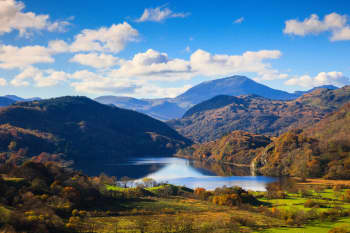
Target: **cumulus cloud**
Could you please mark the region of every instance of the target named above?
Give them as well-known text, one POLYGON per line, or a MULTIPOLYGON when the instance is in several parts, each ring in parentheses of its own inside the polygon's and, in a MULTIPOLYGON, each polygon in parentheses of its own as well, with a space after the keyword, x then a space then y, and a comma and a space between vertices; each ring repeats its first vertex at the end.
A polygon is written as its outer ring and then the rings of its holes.
POLYGON ((90 29, 86 29, 82 31, 77 35, 75 37, 72 43, 70 44, 62 40, 58 40, 50 41, 48 48, 53 52, 60 53, 69 52, 73 53, 80 52, 106 52, 117 53, 124 49, 127 43, 138 40, 139 32, 126 22, 118 24, 114 24, 109 27, 102 27, 98 29, 94 30, 90 29))
MULTIPOLYGON (((186 86, 173 88, 166 87, 172 82, 189 80, 195 77, 204 76, 212 78, 225 76, 242 73, 255 73, 255 80, 268 79, 286 78, 287 74, 281 74, 276 70, 272 69, 267 60, 272 59, 276 59, 281 56, 281 52, 277 50, 248 51, 242 54, 235 55, 221 54, 212 54, 203 50, 198 50, 191 54, 189 60, 174 58, 170 58, 167 54, 151 49, 144 52, 135 54, 132 59, 128 60, 121 59, 110 54, 98 53, 76 54, 70 61, 97 68, 97 71, 83 70, 70 74, 58 71, 50 70, 40 70, 29 65, 11 81, 11 84, 16 86, 27 85, 32 85, 40 87, 56 85, 62 82, 66 82, 79 92, 101 94, 111 93, 116 94, 127 94, 135 96, 151 96, 155 97, 174 96, 178 94, 190 86, 186 86)), ((52 53, 60 50, 66 46, 56 41, 48 46, 47 50, 52 53)))
POLYGON ((6 79, 2 78, 0 78, 0 86, 6 86, 7 84, 7 83, 6 79))
POLYGON ((76 79, 70 85, 78 92, 100 94, 128 95, 130 95, 137 97, 146 97, 144 96, 153 97, 174 97, 182 93, 191 87, 191 85, 185 85, 181 87, 163 87, 155 84, 146 80, 138 79, 122 79, 111 76, 107 74, 99 74, 85 70, 81 70, 83 71, 78 71, 71 75, 71 78, 76 79))
POLYGON ((133 58, 129 60, 119 60, 118 68, 111 69, 106 72, 102 72, 96 73, 88 71, 78 72, 72 76, 76 80, 72 85, 77 91, 81 91, 87 93, 117 93, 121 94, 126 93, 133 95, 160 96, 174 96, 190 86, 175 88, 163 88, 153 83, 157 82, 164 83, 174 82, 180 80, 187 80, 197 76, 205 76, 210 77, 223 76, 246 72, 256 73, 257 79, 267 79, 286 78, 286 74, 280 74, 277 70, 271 69, 269 64, 265 63, 265 59, 276 59, 281 56, 281 52, 276 50, 264 50, 253 52, 247 52, 240 55, 214 55, 202 50, 198 50, 193 53, 189 60, 177 59, 170 59, 166 53, 162 53, 155 50, 150 49, 146 51, 147 52, 135 54, 133 58))
POLYGON ((336 13, 332 13, 325 16, 323 20, 320 20, 319 15, 313 14, 308 18, 304 19, 304 21, 300 21, 296 19, 288 20, 285 23, 285 27, 283 31, 286 34, 301 36, 305 36, 311 34, 317 35, 323 32, 330 31, 332 35, 331 36, 330 41, 346 40, 350 40, 350 28, 347 24, 347 15, 341 15, 336 13))
POLYGON ((144 22, 148 21, 157 22, 162 22, 170 18, 184 18, 188 16, 190 14, 188 13, 176 13, 169 9, 170 8, 162 7, 158 7, 154 8, 146 8, 140 18, 135 21, 138 22, 144 22))
POLYGON ((70 59, 70 62, 75 62, 80 64, 83 65, 89 66, 100 69, 107 68, 114 66, 119 63, 117 62, 120 60, 112 55, 102 53, 102 54, 93 53, 90 53, 86 54, 78 54, 74 55, 74 57, 70 59))
POLYGON ((6 69, 21 68, 26 67, 33 64, 40 63, 54 63, 54 58, 50 55, 52 55, 51 51, 45 47, 41 46, 27 46, 20 48, 15 46, 7 45, 0 45, 0 68, 6 69))
POLYGON ((40 63, 53 63, 55 60, 53 56, 54 54, 71 52, 72 53, 83 51, 99 51, 101 54, 92 53, 88 54, 77 54, 70 60, 78 63, 91 66, 97 68, 106 68, 115 65, 118 59, 111 55, 103 54, 103 51, 115 53, 121 51, 125 47, 128 42, 137 40, 138 32, 126 23, 121 23, 123 24, 113 25, 109 28, 103 27, 96 30, 84 30, 76 36, 74 41, 70 44, 62 40, 56 40, 50 41, 47 47, 38 45, 34 46, 30 46, 18 47, 10 45, 0 45, 0 68, 7 69, 11 69, 18 68, 23 69, 29 66, 40 63))
POLYGON ((235 20, 234 21, 233 23, 236 24, 240 24, 244 21, 244 17, 241 17, 235 20))
POLYGON ((339 87, 350 84, 350 80, 348 76, 347 78, 342 72, 338 72, 335 71, 331 72, 321 72, 314 77, 312 77, 308 75, 304 75, 299 77, 295 77, 290 79, 285 82, 286 85, 296 86, 300 86, 306 88, 311 88, 323 85, 334 85, 339 87))
POLYGON ((230 75, 238 73, 257 73, 260 79, 269 80, 279 78, 283 78, 286 76, 280 73, 276 70, 271 69, 270 64, 265 62, 266 59, 275 59, 279 58, 282 54, 279 50, 262 50, 254 52, 248 51, 240 55, 212 54, 203 50, 197 50, 191 55, 190 62, 193 71, 199 74, 206 76, 223 76, 230 75))
POLYGON ((48 15, 39 14, 39 15, 32 12, 24 12, 25 5, 22 2, 13 0, 0 0, 0 34, 8 33, 14 30, 18 30, 21 37, 22 36, 26 36, 30 34, 30 31, 35 30, 61 31, 64 31, 69 24, 70 26, 70 22, 65 20, 59 21, 51 22, 48 15))
POLYGON ((38 87, 45 87, 54 86, 70 78, 70 75, 62 71, 56 71, 51 69, 45 70, 40 70, 34 67, 29 67, 25 69, 22 72, 15 76, 15 78, 11 80, 11 84, 15 86, 28 86, 32 84, 33 84, 38 87))
POLYGON ((143 53, 138 53, 130 60, 121 60, 120 63, 121 64, 120 68, 112 71, 111 75, 118 78, 133 77, 146 78, 150 80, 174 81, 181 79, 187 79, 193 76, 190 65, 189 61, 184 60, 180 59, 170 59, 166 53, 161 53, 152 49, 150 49, 143 53))
POLYGON ((138 31, 131 26, 126 22, 119 24, 113 24, 110 28, 104 27, 100 28, 96 30, 86 29, 76 36, 74 42, 70 46, 70 50, 73 52, 90 51, 111 52, 115 53, 119 52, 124 49, 125 45, 129 42, 137 40, 138 36, 138 31))

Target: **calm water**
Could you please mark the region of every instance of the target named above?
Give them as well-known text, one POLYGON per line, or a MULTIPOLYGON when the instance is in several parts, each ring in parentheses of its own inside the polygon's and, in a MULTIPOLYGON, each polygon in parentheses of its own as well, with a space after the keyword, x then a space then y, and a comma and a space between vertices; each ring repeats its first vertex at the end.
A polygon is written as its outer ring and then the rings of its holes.
POLYGON ((136 179, 141 179, 147 177, 152 178, 159 182, 166 182, 177 185, 183 185, 190 188, 202 187, 211 190, 225 185, 228 186, 240 186, 245 189, 260 191, 264 191, 267 183, 276 181, 276 178, 261 176, 249 176, 249 168, 236 167, 214 163, 201 162, 197 161, 191 161, 186 159, 170 157, 172 158, 143 158, 120 162, 113 164, 109 164, 104 167, 104 171, 109 175, 117 176, 118 179, 123 176, 127 176, 136 179))

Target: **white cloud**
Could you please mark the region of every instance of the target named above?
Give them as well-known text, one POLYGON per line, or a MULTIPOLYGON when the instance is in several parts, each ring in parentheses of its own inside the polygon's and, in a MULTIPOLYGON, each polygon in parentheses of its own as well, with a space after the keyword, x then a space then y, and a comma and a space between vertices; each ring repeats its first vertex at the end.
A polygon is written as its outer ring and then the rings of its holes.
POLYGON ((191 52, 191 50, 190 46, 186 46, 185 50, 187 53, 191 52))
POLYGON ((69 45, 64 41, 62 40, 53 40, 55 41, 50 41, 48 46, 49 50, 53 53, 61 53, 68 52, 70 49, 69 45))
POLYGON ((0 78, 0 86, 6 86, 7 84, 7 83, 6 79, 2 78, 0 78))
POLYGON ((314 77, 312 77, 308 75, 304 75, 299 77, 295 77, 290 79, 285 82, 286 85, 294 86, 298 86, 306 88, 311 88, 323 85, 334 85, 339 87, 350 84, 350 80, 348 76, 347 78, 342 72, 338 72, 335 71, 331 72, 321 72, 314 77))
POLYGON ((332 32, 331 41, 344 40, 350 40, 350 28, 347 24, 347 15, 340 15, 336 13, 332 13, 325 16, 323 20, 320 20, 318 15, 313 14, 308 18, 304 19, 304 21, 300 21, 296 19, 288 20, 285 23, 285 27, 283 31, 286 34, 301 36, 305 36, 311 34, 317 35, 323 32, 328 31, 332 32))
POLYGON ((268 80, 285 77, 285 75, 281 75, 278 71, 271 69, 270 64, 263 62, 267 59, 275 59, 279 58, 283 54, 277 50, 262 50, 255 52, 248 51, 240 55, 212 54, 209 53, 203 50, 197 50, 191 55, 190 62, 192 70, 197 73, 206 76, 223 76, 235 74, 240 73, 246 73, 250 72, 258 74, 259 79, 263 79, 268 80))
POLYGON ((120 68, 111 72, 112 76, 120 78, 133 77, 143 78, 155 80, 169 81, 173 81, 181 79, 187 79, 193 76, 190 65, 189 61, 184 60, 180 59, 169 59, 167 53, 161 53, 154 50, 150 49, 143 53, 139 53, 135 55, 132 60, 122 61, 121 59, 120 64, 121 64, 120 68))
MULTIPOLYGON (((47 47, 37 45, 35 46, 30 46, 18 47, 10 45, 0 45, 0 68, 5 69, 11 69, 18 68, 23 69, 34 64, 43 63, 52 63, 55 61, 52 55, 60 53, 86 51, 97 51, 118 52, 124 48, 129 41, 136 41, 138 34, 137 30, 133 29, 128 23, 121 23, 123 24, 113 25, 108 28, 103 27, 97 30, 84 30, 76 36, 74 41, 71 45, 62 40, 56 40, 50 41, 47 47)), ((73 57, 72 61, 78 62, 84 65, 88 65, 97 68, 105 68, 111 66, 113 66, 118 59, 111 55, 90 53, 92 54, 78 54, 73 57)))
MULTIPOLYGON (((242 73, 255 73, 255 80, 268 79, 286 78, 287 74, 281 74, 276 70, 272 69, 270 64, 265 61, 269 59, 276 59, 281 56, 281 52, 277 50, 272 50, 248 51, 240 55, 212 54, 203 50, 197 50, 191 55, 189 60, 173 58, 169 58, 168 54, 149 49, 145 52, 135 54, 133 58, 129 60, 121 59, 108 54, 99 53, 77 54, 70 60, 81 64, 97 68, 95 72, 83 70, 70 74, 61 71, 47 70, 40 70, 30 66, 25 69, 12 80, 11 84, 16 86, 27 85, 33 85, 39 87, 51 86, 56 85, 62 82, 68 83, 78 92, 100 94, 104 94, 108 93, 137 96, 149 96, 156 97, 175 96, 190 86, 169 88, 169 83, 173 83, 180 80, 189 80, 195 77, 204 76, 212 78, 232 75, 242 73)), ((64 44, 56 42, 50 44, 47 50, 51 53, 62 50, 59 48, 65 48, 64 44)))
POLYGON ((100 28, 96 30, 86 29, 76 36, 74 42, 71 44, 70 49, 72 52, 89 51, 111 52, 115 53, 119 52, 124 49, 125 45, 129 42, 137 40, 138 36, 138 31, 131 26, 126 22, 117 25, 113 24, 110 28, 104 27, 100 28))
POLYGON ((70 77, 77 80, 70 85, 78 92, 100 94, 128 95, 129 96, 131 95, 135 97, 144 97, 146 96, 151 98, 154 97, 158 98, 163 97, 174 97, 182 93, 191 87, 191 85, 185 85, 181 87, 163 87, 143 79, 119 79, 115 77, 96 73, 84 70, 73 73, 70 77))
POLYGON ((82 71, 78 71, 71 75, 71 79, 72 78, 77 80, 70 84, 75 90, 79 92, 90 93, 100 94, 109 93, 120 94, 120 95, 128 93, 134 93, 136 88, 140 88, 142 83, 136 84, 135 81, 115 78, 85 70, 80 70, 82 71))
POLYGON ((348 27, 344 27, 341 29, 333 32, 333 34, 331 38, 332 41, 339 41, 346 40, 350 40, 350 26, 346 26, 348 27))
POLYGON ((138 22, 144 22, 148 21, 157 22, 161 22, 169 18, 184 18, 188 16, 190 14, 188 13, 178 13, 172 12, 169 8, 163 7, 158 7, 154 8, 146 8, 140 18, 135 21, 138 22))
POLYGON ((50 22, 49 15, 44 15, 42 14, 38 15, 32 12, 23 12, 25 6, 23 2, 12 0, 0 0, 0 34, 8 33, 14 30, 18 30, 21 36, 25 36, 29 35, 31 30, 42 30, 44 29, 50 31, 63 31, 70 23, 67 21, 62 21, 50 22))
POLYGON ((244 17, 241 17, 239 18, 235 20, 234 19, 234 24, 240 24, 244 21, 244 17))
POLYGON ((34 64, 39 63, 53 63, 54 59, 51 55, 50 50, 45 47, 39 46, 28 46, 20 48, 15 46, 7 45, 0 45, 0 68, 6 69, 21 68, 34 64))
POLYGON ((187 80, 197 76, 203 76, 212 77, 223 76, 246 72, 256 73, 256 79, 267 79, 286 78, 287 74, 280 74, 277 70, 271 69, 269 64, 265 63, 265 59, 276 59, 281 56, 281 52, 276 50, 263 50, 255 52, 246 52, 241 55, 214 55, 202 50, 198 50, 191 55, 190 60, 174 59, 170 59, 166 53, 163 53, 150 49, 145 52, 136 54, 131 60, 119 60, 119 67, 105 72, 100 72, 96 73, 88 71, 83 71, 75 73, 72 77, 76 80, 72 85, 77 91, 81 91, 87 93, 93 93, 104 94, 108 93, 137 95, 142 96, 174 96, 190 86, 178 88, 164 88, 154 83, 164 83, 175 82, 179 80, 187 80))
POLYGON ((119 60, 117 57, 115 57, 112 55, 102 53, 102 54, 93 53, 90 53, 86 54, 78 54, 74 55, 74 57, 70 59, 70 62, 76 62, 83 65, 89 66, 100 69, 103 68, 108 68, 117 65, 119 60))
POLYGON ((70 78, 69 74, 66 73, 62 71, 57 71, 49 69, 47 70, 40 70, 34 67, 29 67, 25 69, 22 72, 15 76, 15 78, 11 80, 11 84, 15 86, 28 86, 32 84, 34 81, 34 85, 38 87, 43 87, 54 86, 70 78))

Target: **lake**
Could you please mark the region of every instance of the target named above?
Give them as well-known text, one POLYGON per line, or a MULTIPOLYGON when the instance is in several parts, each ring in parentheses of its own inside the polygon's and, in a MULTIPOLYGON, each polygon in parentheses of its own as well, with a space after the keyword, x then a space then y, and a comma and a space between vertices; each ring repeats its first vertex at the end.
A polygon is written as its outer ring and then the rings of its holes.
POLYGON ((229 186, 239 186, 247 190, 264 191, 267 184, 278 180, 275 178, 263 176, 250 176, 250 172, 248 167, 238 167, 227 165, 217 163, 187 160, 187 159, 171 157, 167 157, 165 158, 143 158, 133 159, 116 163, 109 163, 103 166, 103 172, 118 178, 125 176, 138 180, 147 177, 151 178, 159 182, 167 182, 171 184, 185 186, 191 188, 203 187, 208 190, 212 190, 218 187, 229 186))

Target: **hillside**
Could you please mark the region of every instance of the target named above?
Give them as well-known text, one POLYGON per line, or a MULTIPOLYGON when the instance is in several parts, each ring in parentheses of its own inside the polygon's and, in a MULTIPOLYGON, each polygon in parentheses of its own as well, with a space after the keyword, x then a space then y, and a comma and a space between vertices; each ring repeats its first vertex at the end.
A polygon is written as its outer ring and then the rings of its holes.
POLYGON ((229 96, 218 96, 194 106, 185 113, 183 118, 169 121, 167 123, 183 135, 197 142, 204 142, 217 139, 230 132, 236 130, 242 130, 257 134, 278 135, 293 128, 302 128, 313 124, 324 118, 328 114, 332 112, 348 101, 350 101, 350 86, 346 86, 335 90, 323 89, 317 89, 294 100, 287 101, 273 100, 253 95, 235 97, 229 96))
POLYGON ((6 97, 0 97, 0 107, 8 106, 16 102, 16 101, 6 97))
POLYGON ((182 149, 177 152, 176 156, 207 161, 216 161, 234 164, 239 165, 245 165, 249 166, 251 161, 256 157, 257 153, 271 142, 270 138, 262 135, 257 135, 241 131, 234 131, 219 139, 201 144, 195 144, 189 147, 182 149))
POLYGON ((303 130, 296 130, 285 133, 276 139, 262 151, 252 163, 253 170, 261 174, 277 176, 283 175, 307 177, 323 177, 331 179, 350 179, 350 101, 338 110, 316 124, 303 130))
POLYGON ((58 153, 66 154, 70 159, 74 159, 78 167, 84 161, 90 163, 94 160, 99 161, 116 160, 133 156, 144 156, 149 155, 153 156, 169 154, 173 152, 177 149, 189 144, 190 141, 181 136, 174 130, 168 127, 166 124, 140 113, 101 104, 85 97, 62 97, 47 100, 28 102, 18 102, 11 106, 0 109, 0 125, 11 127, 14 135, 22 131, 31 136, 29 137, 20 137, 21 141, 7 132, 2 133, 7 140, 1 140, 1 148, 4 152, 13 139, 17 143, 16 150, 23 149, 27 151, 32 156, 39 152, 58 153), (38 146, 44 139, 49 142, 44 145, 54 144, 54 146, 38 146), (51 135, 50 137, 46 136, 43 140, 43 135, 51 135), (40 142, 33 144, 33 140, 40 142))

